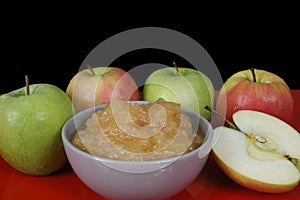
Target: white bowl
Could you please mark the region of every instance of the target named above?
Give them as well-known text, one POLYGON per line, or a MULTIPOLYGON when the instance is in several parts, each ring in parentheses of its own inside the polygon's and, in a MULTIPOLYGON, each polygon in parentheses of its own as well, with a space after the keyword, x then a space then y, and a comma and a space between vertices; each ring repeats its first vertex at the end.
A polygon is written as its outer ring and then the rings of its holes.
MULTIPOLYGON (((66 122, 62 130, 62 140, 68 160, 75 173, 81 180, 85 184, 92 190, 101 195, 110 199, 124 199, 128 200, 154 199, 156 200, 170 197, 182 191, 195 180, 202 170, 207 160, 211 148, 213 129, 211 125, 205 118, 194 112, 183 108, 183 112, 187 114, 192 118, 194 127, 200 127, 205 136, 203 144, 195 150, 183 155, 168 159, 148 161, 126 161, 114 160, 92 155, 85 152, 73 146, 70 140, 72 136, 78 128, 84 125, 87 120, 96 110, 103 109, 105 105, 101 105, 96 107, 87 109, 76 114, 66 122)), ((144 101, 135 101, 135 103, 147 103, 144 101)))

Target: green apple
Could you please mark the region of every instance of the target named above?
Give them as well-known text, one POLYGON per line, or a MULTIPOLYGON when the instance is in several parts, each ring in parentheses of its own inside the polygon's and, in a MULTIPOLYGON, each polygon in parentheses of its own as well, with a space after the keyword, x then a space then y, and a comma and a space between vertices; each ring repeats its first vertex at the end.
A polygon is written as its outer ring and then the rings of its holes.
POLYGON ((293 190, 300 183, 300 134, 293 128, 285 122, 271 115, 262 112, 251 110, 241 110, 233 113, 233 121, 235 124, 233 128, 222 126, 215 128, 214 131, 212 154, 219 167, 233 180, 237 183, 252 190, 269 193, 281 193, 293 190))
POLYGON ((61 139, 61 130, 66 120, 72 116, 72 105, 71 101, 64 91, 53 85, 47 84, 35 84, 21 88, 3 95, 0 98, 0 108, 1 112, 0 119, 0 154, 7 163, 17 170, 26 174, 38 176, 50 174, 64 166, 67 160, 61 139))
POLYGON ((184 107, 191 110, 197 112, 209 120, 211 115, 211 113, 204 108, 207 104, 213 108, 215 96, 214 89, 213 85, 210 79, 204 74, 196 70, 191 68, 187 68, 167 67, 155 71, 146 79, 145 84, 143 90, 143 99, 149 101, 155 101, 160 98, 162 98, 169 102, 180 103, 184 107))

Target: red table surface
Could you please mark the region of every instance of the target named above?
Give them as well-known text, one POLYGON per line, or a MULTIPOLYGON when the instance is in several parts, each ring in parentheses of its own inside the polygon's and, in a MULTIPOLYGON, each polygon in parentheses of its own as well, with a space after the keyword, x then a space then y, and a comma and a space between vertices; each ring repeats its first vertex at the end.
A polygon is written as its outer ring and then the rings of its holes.
MULTIPOLYGON (((105 198, 97 194, 84 185, 81 181, 75 174, 68 163, 64 168, 52 175, 40 177, 35 177, 23 174, 15 170, 11 167, 0 157, 0 199, 57 199, 73 199, 71 200, 78 199, 94 199, 103 200, 105 198)), ((207 164, 197 179, 184 190, 173 197, 169 200, 184 199, 188 200, 197 199, 219 199, 223 198, 230 199, 265 199, 295 199, 299 200, 300 194, 300 184, 291 192, 279 194, 267 194, 254 191, 245 188, 237 184, 230 179, 220 170, 211 157, 209 157, 207 164)), ((295 103, 295 115, 292 124, 293 127, 300 132, 300 90, 292 90, 295 103)))

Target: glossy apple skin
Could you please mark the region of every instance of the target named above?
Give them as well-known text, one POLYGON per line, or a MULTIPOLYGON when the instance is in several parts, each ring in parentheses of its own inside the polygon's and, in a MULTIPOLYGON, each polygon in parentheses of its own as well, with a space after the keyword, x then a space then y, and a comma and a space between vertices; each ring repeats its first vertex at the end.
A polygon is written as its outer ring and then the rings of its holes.
POLYGON ((95 75, 88 69, 83 70, 79 72, 73 77, 69 83, 67 88, 66 93, 70 98, 72 100, 74 111, 78 112, 90 107, 108 103, 112 98, 123 100, 141 100, 141 95, 134 80, 129 73, 124 70, 120 68, 114 67, 97 67, 93 69, 95 75))
POLYGON ((184 107, 188 109, 192 110, 200 114, 210 121, 211 113, 204 108, 207 105, 214 108, 215 94, 213 84, 207 76, 199 71, 195 70, 195 69, 179 67, 177 72, 175 67, 167 67, 154 71, 147 79, 144 86, 143 93, 143 99, 149 101, 155 101, 160 98, 162 98, 168 101, 179 103, 184 107))
POLYGON ((37 176, 48 175, 64 166, 66 162, 66 157, 62 143, 61 136, 61 130, 64 124, 72 115, 72 105, 70 100, 64 91, 55 86, 47 84, 34 84, 29 86, 30 90, 30 95, 25 95, 25 88, 21 88, 6 94, 3 94, 0 98, 0 108, 1 112, 0 119, 0 152, 3 159, 15 169, 26 174, 37 176))
MULTIPOLYGON (((290 89, 284 80, 278 76, 270 72, 263 70, 256 69, 255 72, 256 78, 256 82, 253 82, 253 78, 251 70, 246 70, 238 72, 231 76, 224 84, 221 89, 217 98, 216 106, 216 110, 223 115, 232 122, 232 114, 239 110, 253 110, 267 113, 276 117, 288 123, 291 123, 294 114, 294 101, 290 89)), ((224 123, 224 120, 216 120, 218 125, 222 125, 219 123, 224 123)))

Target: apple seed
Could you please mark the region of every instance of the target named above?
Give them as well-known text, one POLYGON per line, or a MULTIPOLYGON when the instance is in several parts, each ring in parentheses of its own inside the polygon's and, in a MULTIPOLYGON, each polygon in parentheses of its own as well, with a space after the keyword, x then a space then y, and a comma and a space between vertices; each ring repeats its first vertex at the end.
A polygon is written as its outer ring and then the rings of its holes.
POLYGON ((266 138, 260 136, 256 136, 254 137, 257 142, 264 143, 267 141, 266 138))

